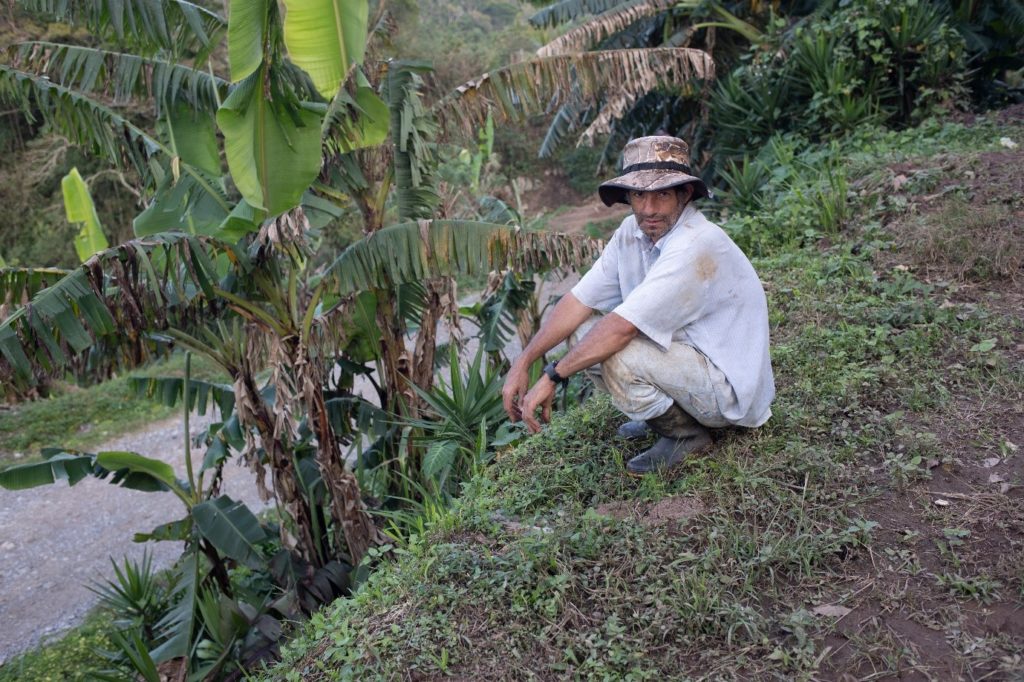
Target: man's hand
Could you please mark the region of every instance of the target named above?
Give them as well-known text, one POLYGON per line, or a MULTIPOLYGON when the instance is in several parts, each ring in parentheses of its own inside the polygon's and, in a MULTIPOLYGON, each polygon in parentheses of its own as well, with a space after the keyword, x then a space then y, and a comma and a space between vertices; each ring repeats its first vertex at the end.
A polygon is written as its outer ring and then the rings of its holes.
POLYGON ((541 429, 541 422, 545 424, 550 421, 553 401, 557 385, 543 374, 522 400, 520 408, 522 418, 532 433, 538 433, 541 429), (541 408, 541 417, 539 423, 536 417, 537 408, 541 408))
POLYGON ((522 420, 522 414, 520 408, 521 401, 527 392, 529 385, 529 376, 527 370, 518 368, 513 364, 506 376, 502 392, 504 409, 513 423, 522 420))

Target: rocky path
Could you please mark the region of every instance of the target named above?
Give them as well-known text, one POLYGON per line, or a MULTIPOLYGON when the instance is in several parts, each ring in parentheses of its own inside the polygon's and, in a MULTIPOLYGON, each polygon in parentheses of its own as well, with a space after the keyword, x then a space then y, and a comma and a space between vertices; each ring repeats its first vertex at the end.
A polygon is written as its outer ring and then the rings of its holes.
MULTIPOLYGON (((0 662, 81 621, 98 599, 86 586, 114 577, 110 557, 120 562, 126 555, 138 561, 148 548, 158 569, 170 565, 180 552, 179 543, 132 543, 132 535, 184 516, 181 502, 169 493, 147 493, 121 488, 90 477, 71 488, 63 481, 51 486, 15 492, 0 489, 0 617, 0 662)), ((120 437, 98 447, 95 451, 126 450, 165 460, 184 476, 183 426, 180 416, 153 424, 148 430, 120 437)), ((254 511, 262 508, 250 472, 231 461, 225 468, 224 493, 246 502, 254 511)), ((193 418, 191 426, 193 434, 204 428, 208 420, 193 418)))

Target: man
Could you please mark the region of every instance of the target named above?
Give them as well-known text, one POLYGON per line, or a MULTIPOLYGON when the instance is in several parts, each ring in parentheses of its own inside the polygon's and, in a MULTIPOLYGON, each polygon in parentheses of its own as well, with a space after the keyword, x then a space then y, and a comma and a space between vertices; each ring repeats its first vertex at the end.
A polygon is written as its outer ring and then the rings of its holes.
POLYGON ((594 383, 609 392, 614 405, 632 420, 619 428, 619 436, 640 438, 650 429, 660 436, 654 446, 627 462, 627 472, 637 475, 663 470, 682 462, 687 455, 706 450, 713 444, 707 427, 760 426, 770 418, 774 387, 769 351, 767 304, 763 288, 749 260, 719 227, 706 219, 690 202, 708 196, 707 186, 691 173, 687 143, 668 135, 633 139, 623 150, 623 174, 601 185, 598 193, 606 206, 625 202, 634 209, 617 230, 591 270, 561 299, 508 372, 503 390, 504 408, 514 422, 522 419, 534 433, 541 429, 535 412, 547 423, 556 386, 574 373, 601 364, 594 383), (527 392, 529 365, 574 333, 579 339, 559 362, 549 364, 540 379, 527 392), (596 310, 605 313, 588 331, 586 324, 596 310))

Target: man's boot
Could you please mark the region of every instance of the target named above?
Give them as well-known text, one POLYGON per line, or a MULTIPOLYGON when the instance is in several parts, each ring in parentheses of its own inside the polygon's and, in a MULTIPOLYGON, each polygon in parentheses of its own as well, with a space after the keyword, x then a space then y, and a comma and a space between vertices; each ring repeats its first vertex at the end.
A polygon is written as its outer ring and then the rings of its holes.
POLYGON ((635 421, 631 420, 621 425, 616 431, 616 435, 627 440, 638 440, 647 436, 651 432, 647 422, 643 421, 635 421))
POLYGON ((708 431, 674 402, 667 412, 647 421, 647 425, 661 436, 653 447, 631 459, 626 466, 628 474, 639 475, 659 471, 664 471, 684 461, 688 455, 698 453, 710 448, 712 441, 708 431))

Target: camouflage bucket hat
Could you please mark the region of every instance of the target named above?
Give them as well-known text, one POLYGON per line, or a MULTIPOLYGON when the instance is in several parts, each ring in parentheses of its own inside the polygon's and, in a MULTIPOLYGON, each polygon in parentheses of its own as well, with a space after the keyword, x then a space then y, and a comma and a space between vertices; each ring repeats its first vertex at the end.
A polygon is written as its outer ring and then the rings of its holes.
POLYGON ((623 150, 623 174, 600 185, 598 194, 606 207, 618 203, 628 204, 627 190, 653 191, 686 184, 694 184, 694 199, 711 196, 703 180, 691 174, 688 144, 681 139, 668 136, 649 136, 631 140, 623 150))

